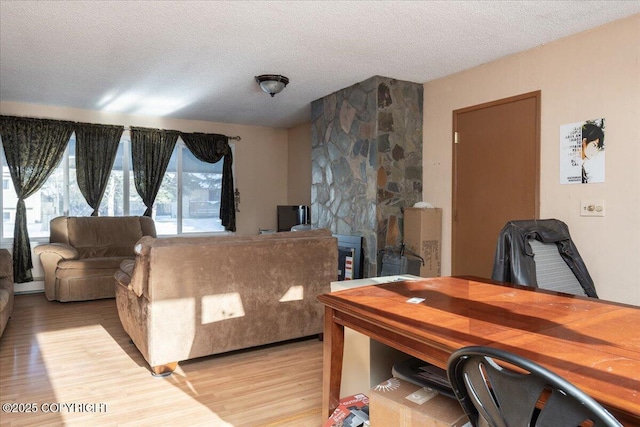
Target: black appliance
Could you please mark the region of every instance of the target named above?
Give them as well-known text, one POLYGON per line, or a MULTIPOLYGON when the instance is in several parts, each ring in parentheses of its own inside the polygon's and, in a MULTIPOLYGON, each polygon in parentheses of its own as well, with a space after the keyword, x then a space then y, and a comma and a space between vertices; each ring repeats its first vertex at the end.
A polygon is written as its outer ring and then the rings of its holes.
POLYGON ((309 206, 303 205, 277 205, 277 232, 286 231, 290 231, 293 226, 303 224, 310 224, 310 211, 309 206))

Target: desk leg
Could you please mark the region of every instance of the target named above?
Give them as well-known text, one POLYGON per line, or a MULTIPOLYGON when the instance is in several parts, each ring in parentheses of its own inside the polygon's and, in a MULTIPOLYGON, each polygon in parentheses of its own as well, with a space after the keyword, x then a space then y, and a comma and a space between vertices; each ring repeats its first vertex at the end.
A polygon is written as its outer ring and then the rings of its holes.
POLYGON ((338 405, 340 397, 339 395, 340 391, 342 370, 344 342, 344 326, 338 324, 334 322, 334 309, 325 306, 324 329, 323 360, 323 417, 326 421, 338 405))

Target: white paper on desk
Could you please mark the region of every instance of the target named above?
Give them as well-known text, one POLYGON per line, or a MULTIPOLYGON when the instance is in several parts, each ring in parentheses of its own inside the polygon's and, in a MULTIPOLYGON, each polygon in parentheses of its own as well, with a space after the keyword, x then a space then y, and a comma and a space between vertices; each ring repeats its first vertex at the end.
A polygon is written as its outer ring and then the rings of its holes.
POLYGON ((418 304, 426 300, 425 299, 425 298, 414 297, 409 299, 405 302, 413 304, 418 304))

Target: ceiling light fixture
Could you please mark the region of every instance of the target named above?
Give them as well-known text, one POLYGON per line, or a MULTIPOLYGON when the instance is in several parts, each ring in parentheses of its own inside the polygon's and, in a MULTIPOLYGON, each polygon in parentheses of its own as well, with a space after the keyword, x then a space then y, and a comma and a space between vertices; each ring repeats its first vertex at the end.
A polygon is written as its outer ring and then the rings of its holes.
POLYGON ((272 97, 276 94, 281 92, 285 88, 289 82, 289 80, 287 77, 280 75, 267 74, 263 75, 257 76, 255 78, 261 89, 272 97))

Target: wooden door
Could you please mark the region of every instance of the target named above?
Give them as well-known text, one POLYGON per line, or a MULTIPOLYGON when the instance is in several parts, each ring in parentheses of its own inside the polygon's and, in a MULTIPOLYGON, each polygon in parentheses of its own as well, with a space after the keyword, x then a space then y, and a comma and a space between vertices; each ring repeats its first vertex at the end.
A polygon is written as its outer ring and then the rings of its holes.
POLYGON ((539 149, 540 91, 454 111, 453 176, 452 266, 452 275, 472 275, 491 278, 495 248, 500 230, 509 220, 538 218, 539 212, 539 174, 540 154, 539 149))

